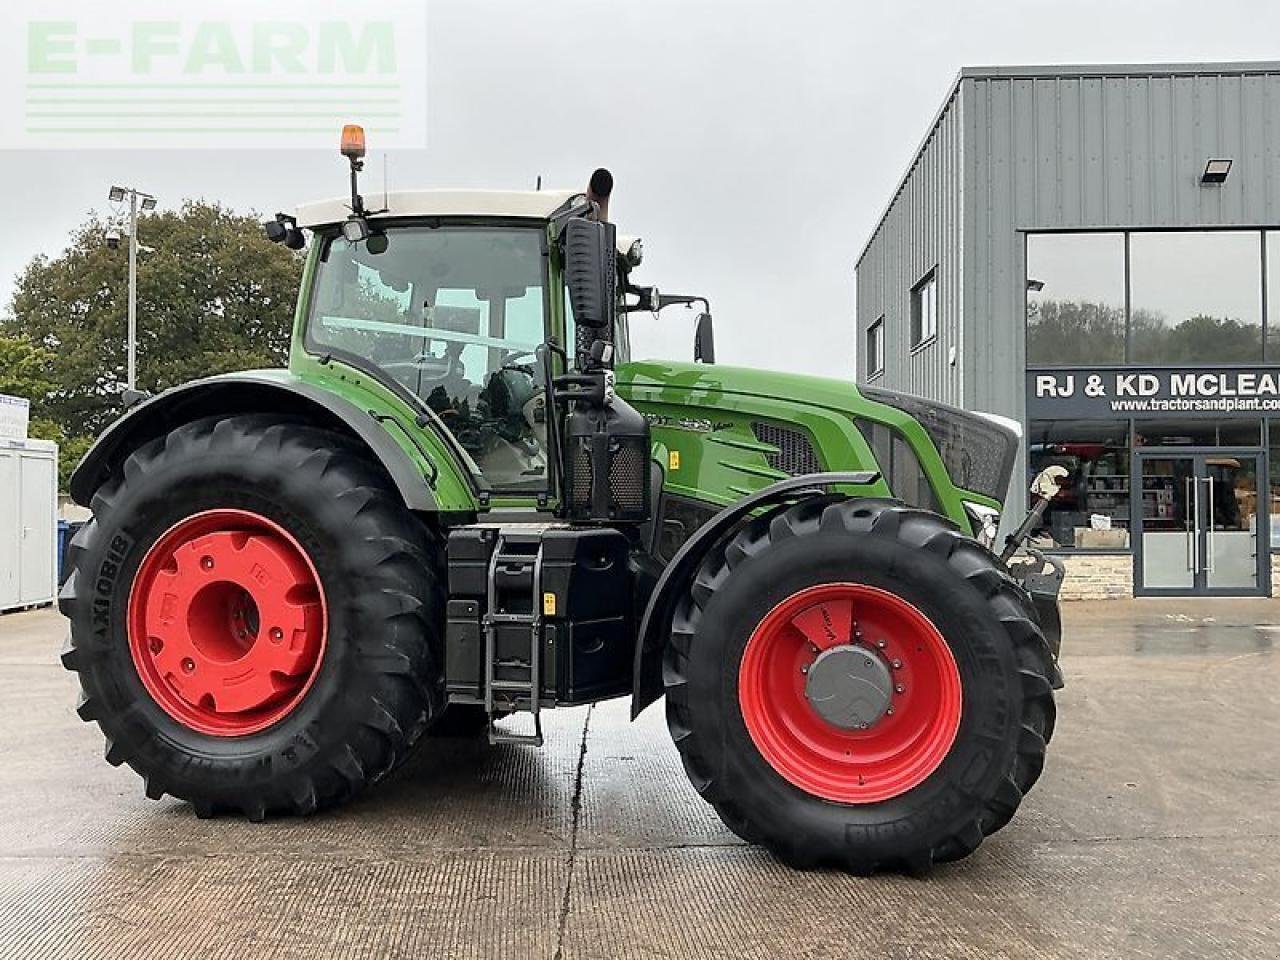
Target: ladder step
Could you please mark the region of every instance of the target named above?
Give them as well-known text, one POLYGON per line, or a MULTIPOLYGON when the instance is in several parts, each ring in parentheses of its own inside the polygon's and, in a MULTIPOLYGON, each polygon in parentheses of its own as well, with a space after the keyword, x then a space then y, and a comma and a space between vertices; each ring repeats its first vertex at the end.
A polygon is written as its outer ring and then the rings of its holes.
POLYGON ((506 744, 528 745, 538 747, 543 745, 543 737, 540 733, 534 734, 519 734, 500 732, 491 729, 488 736, 488 741, 491 745, 506 744))
POLYGON ((491 684, 491 688, 496 692, 510 692, 532 694, 534 691, 534 685, 525 681, 514 681, 494 680, 491 684))

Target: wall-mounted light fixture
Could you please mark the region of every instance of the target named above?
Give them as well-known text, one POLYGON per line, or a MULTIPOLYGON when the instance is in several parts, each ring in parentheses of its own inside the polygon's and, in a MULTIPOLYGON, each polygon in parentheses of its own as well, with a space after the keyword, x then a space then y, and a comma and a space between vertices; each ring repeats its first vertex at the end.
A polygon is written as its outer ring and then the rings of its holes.
POLYGON ((1228 177, 1233 161, 1228 158, 1212 158, 1207 161, 1200 179, 1201 184, 1222 184, 1228 177))
POLYGON ((1026 282, 1026 287, 1029 292, 1038 292, 1042 291, 1045 285, 1043 281, 1034 279, 1028 279, 1026 282))

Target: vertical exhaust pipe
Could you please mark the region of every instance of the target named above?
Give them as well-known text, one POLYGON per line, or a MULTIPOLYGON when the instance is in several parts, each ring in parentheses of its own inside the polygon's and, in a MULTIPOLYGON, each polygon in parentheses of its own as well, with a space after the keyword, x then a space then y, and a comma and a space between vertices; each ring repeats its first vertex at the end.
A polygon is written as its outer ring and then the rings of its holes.
POLYGON ((593 172, 590 178, 587 191, 587 198, 598 206, 597 219, 601 222, 608 222, 609 200, 614 184, 613 176, 607 169, 599 168, 593 172))

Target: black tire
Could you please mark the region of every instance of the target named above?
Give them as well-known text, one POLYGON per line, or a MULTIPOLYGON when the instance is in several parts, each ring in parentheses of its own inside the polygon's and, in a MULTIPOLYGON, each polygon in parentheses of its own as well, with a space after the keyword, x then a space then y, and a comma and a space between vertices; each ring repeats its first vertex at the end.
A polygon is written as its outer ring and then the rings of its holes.
POLYGON ((668 724, 692 784, 737 835, 768 848, 784 862, 800 867, 832 866, 862 874, 888 869, 916 871, 970 854, 989 835, 1006 824, 1040 774, 1054 714, 1048 649, 1018 587, 1001 569, 996 558, 942 517, 894 502, 823 497, 804 501, 752 522, 708 556, 675 614, 664 666, 668 724), (753 743, 738 703, 738 671, 747 641, 763 617, 783 599, 808 586, 839 581, 876 586, 912 603, 941 633, 956 662, 964 695, 957 736, 939 766, 917 786, 881 802, 852 804, 827 801, 800 789, 776 772, 753 743))
POLYGON ((400 764, 431 718, 443 708, 442 649, 443 594, 439 583, 440 543, 401 504, 383 473, 340 435, 262 415, 190 423, 137 449, 92 499, 93 519, 73 538, 60 608, 70 621, 70 636, 61 660, 81 681, 80 717, 97 722, 106 736, 106 759, 113 764, 127 763, 144 778, 146 795, 156 800, 166 794, 191 801, 200 816, 237 811, 256 821, 274 813, 306 814, 344 801, 400 764), (284 528, 307 554, 327 599, 328 625, 323 653, 297 706, 267 728, 241 736, 215 736, 192 729, 161 708, 144 687, 129 648, 126 611, 131 585, 150 546, 177 522, 213 508, 252 511, 284 528))

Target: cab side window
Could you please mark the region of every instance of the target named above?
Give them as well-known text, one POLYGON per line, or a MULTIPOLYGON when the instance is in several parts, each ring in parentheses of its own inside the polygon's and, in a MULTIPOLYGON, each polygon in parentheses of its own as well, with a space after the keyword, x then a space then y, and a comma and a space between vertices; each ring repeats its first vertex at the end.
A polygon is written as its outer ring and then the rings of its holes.
POLYGON ((328 241, 317 278, 307 336, 310 347, 352 357, 418 397, 436 413, 472 461, 467 465, 496 490, 537 492, 546 489, 546 435, 542 419, 543 381, 534 350, 546 339, 545 268, 540 230, 439 227, 391 230, 387 250, 376 255, 337 236, 328 241))

